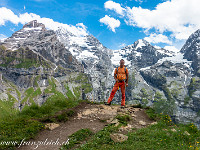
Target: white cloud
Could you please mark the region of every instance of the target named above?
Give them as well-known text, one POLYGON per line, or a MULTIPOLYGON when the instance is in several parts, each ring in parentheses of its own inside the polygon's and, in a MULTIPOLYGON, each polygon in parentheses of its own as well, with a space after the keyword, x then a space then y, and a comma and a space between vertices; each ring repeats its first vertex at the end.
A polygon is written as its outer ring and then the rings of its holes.
POLYGON ((164 49, 175 52, 178 52, 181 51, 174 46, 165 46, 164 49))
POLYGON ((169 40, 167 36, 160 34, 153 33, 152 35, 151 33, 149 37, 145 37, 144 39, 149 42, 152 43, 163 43, 172 44, 172 41, 169 40))
POLYGON ((119 14, 123 16, 124 14, 125 9, 121 7, 122 6, 118 3, 116 3, 112 1, 108 1, 104 3, 104 8, 108 9, 113 10, 119 14))
POLYGON ((61 23, 53 21, 52 19, 48 18, 41 18, 40 16, 33 13, 26 13, 17 15, 12 12, 11 10, 4 7, 0 8, 0 26, 3 25, 5 25, 6 22, 9 21, 16 25, 18 25, 20 23, 24 25, 25 24, 33 20, 37 20, 39 22, 44 24, 47 29, 57 30, 60 27, 62 27, 66 29, 70 32, 78 36, 83 36, 88 35, 88 32, 85 25, 83 23, 79 23, 75 26, 61 23))
POLYGON ((140 7, 132 7, 134 8, 127 7, 127 22, 131 25, 147 29, 147 30, 150 29, 154 28, 155 29, 161 33, 168 31, 172 32, 172 36, 179 40, 186 39, 188 38, 190 34, 199 28, 200 28, 200 20, 199 18, 200 14, 199 7, 200 1, 198 0, 170 0, 172 1, 168 1, 158 4, 154 10, 144 9, 140 7))
MULTIPOLYGON (((140 7, 133 7, 131 8, 127 6, 128 7, 121 8, 119 9, 123 10, 124 16, 124 20, 127 24, 128 25, 139 27, 145 29, 145 31, 149 31, 151 29, 155 29, 158 33, 162 34, 165 32, 171 32, 171 37, 176 39, 179 40, 183 40, 187 39, 190 35, 198 29, 200 28, 200 18, 199 20, 200 13, 199 9, 200 1, 198 0, 168 0, 158 4, 153 10, 147 9, 145 9, 139 6, 140 7)), ((112 9, 117 12, 116 13, 120 14, 118 10, 116 9, 112 9)), ((115 6, 120 5, 121 6, 118 2, 115 6)))
POLYGON ((115 19, 106 15, 104 16, 106 17, 104 17, 99 20, 100 22, 105 24, 106 25, 114 32, 115 32, 115 28, 119 27, 120 25, 120 21, 117 19, 115 19))
POLYGON ((5 25, 5 22, 9 20, 11 22, 15 24, 18 24, 19 22, 19 17, 12 12, 11 10, 4 7, 3 7, 1 8, 0 9, 0 15, 1 13, 0 18, 0 25, 5 25))
POLYGON ((15 32, 15 28, 11 28, 9 29, 13 32, 15 32))
POLYGON ((156 45, 153 46, 157 49, 161 49, 161 47, 156 45))
POLYGON ((118 47, 118 48, 122 48, 128 45, 125 43, 121 43, 118 47))
POLYGON ((5 41, 3 40, 7 38, 7 36, 6 35, 0 34, 0 41, 5 41))
POLYGON ((83 23, 79 23, 75 25, 78 26, 76 27, 82 29, 87 30, 87 28, 83 23))

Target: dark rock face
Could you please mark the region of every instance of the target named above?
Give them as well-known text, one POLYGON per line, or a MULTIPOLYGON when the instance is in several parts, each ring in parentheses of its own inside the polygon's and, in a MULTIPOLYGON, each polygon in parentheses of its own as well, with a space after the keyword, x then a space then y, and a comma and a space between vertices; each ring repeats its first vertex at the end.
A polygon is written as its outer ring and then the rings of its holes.
POLYGON ((194 70, 196 75, 200 76, 200 54, 199 56, 200 52, 200 30, 198 30, 190 36, 186 42, 181 50, 182 53, 184 53, 184 58, 190 61, 192 61, 192 66, 194 70))
POLYGON ((149 70, 149 72, 145 71, 142 71, 140 72, 144 79, 153 86, 158 87, 156 88, 162 89, 162 86, 166 84, 167 80, 166 81, 166 77, 161 74, 160 74, 154 70, 149 70))

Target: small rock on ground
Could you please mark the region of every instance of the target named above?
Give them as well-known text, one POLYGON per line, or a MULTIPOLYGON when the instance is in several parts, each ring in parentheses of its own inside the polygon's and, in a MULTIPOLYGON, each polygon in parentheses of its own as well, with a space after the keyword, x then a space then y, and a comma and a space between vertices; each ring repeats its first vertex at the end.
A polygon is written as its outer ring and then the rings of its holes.
POLYGON ((45 126, 46 130, 47 129, 53 130, 61 125, 54 123, 47 123, 45 126))
POLYGON ((111 139, 115 142, 122 142, 127 140, 128 138, 128 136, 118 133, 112 133, 114 134, 110 134, 111 139))

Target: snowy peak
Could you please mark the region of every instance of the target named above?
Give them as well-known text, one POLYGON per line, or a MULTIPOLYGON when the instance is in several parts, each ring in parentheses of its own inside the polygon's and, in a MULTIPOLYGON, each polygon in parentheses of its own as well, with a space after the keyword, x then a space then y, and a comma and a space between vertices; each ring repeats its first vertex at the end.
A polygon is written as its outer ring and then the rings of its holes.
POLYGON ((142 49, 143 46, 149 46, 150 45, 147 41, 143 39, 139 39, 139 40, 135 42, 135 47, 136 45, 135 49, 139 49, 138 48, 142 49))
POLYGON ((46 30, 45 26, 41 23, 39 23, 36 21, 32 21, 24 25, 22 29, 13 33, 11 37, 8 38, 3 42, 0 44, 4 46, 9 50, 15 51, 21 48, 27 48, 38 55, 42 57, 46 60, 48 60, 58 66, 59 65, 62 67, 74 70, 75 71, 82 71, 82 67, 80 63, 73 57, 69 50, 65 48, 65 47, 57 38, 57 37, 56 33, 52 30, 46 30))
POLYGON ((73 34, 65 29, 61 28, 55 31, 58 38, 60 42, 64 44, 67 49, 72 53, 72 55, 76 57, 78 61, 83 62, 81 61, 90 59, 94 61, 95 60, 99 60, 99 58, 101 58, 103 53, 109 55, 109 49, 108 49, 101 44, 98 39, 96 39, 93 35, 79 36, 73 34))
POLYGON ((115 64, 115 66, 119 65, 119 63, 120 59, 124 59, 125 60, 125 64, 130 67, 132 63, 136 61, 140 58, 141 58, 142 54, 145 53, 146 48, 147 49, 152 49, 153 45, 152 47, 148 42, 143 39, 140 39, 138 40, 132 44, 125 47, 119 50, 115 50, 113 51, 113 55, 111 59, 114 66, 115 64), (149 48, 150 47, 152 48, 149 48))
POLYGON ((36 22, 38 21, 36 20, 34 20, 28 23, 23 26, 23 30, 36 30, 45 31, 46 29, 44 24, 36 22))
POLYGON ((200 29, 198 30, 192 34, 190 35, 188 39, 184 45, 181 50, 182 53, 189 53, 189 51, 192 52, 198 52, 196 51, 200 50, 200 29))
POLYGON ((114 65, 118 65, 120 59, 124 59, 127 66, 137 66, 138 68, 142 68, 147 67, 154 64, 158 62, 158 60, 163 58, 166 57, 170 57, 175 56, 175 52, 167 50, 163 48, 157 47, 152 46, 150 43, 143 39, 140 39, 136 41, 135 40, 134 44, 129 45, 119 50, 115 50, 112 58, 111 57, 112 62, 114 65))
POLYGON ((31 38, 40 33, 43 32, 47 31, 44 24, 40 23, 39 23, 35 20, 32 21, 24 25, 22 29, 12 34, 12 36, 4 40, 4 44, 7 48, 8 49, 13 50, 17 50, 20 46, 25 40, 31 38))
POLYGON ((122 50, 129 51, 138 50, 143 48, 144 47, 151 46, 147 41, 143 39, 140 39, 136 41, 135 40, 134 44, 129 45, 123 48, 122 49, 122 50))

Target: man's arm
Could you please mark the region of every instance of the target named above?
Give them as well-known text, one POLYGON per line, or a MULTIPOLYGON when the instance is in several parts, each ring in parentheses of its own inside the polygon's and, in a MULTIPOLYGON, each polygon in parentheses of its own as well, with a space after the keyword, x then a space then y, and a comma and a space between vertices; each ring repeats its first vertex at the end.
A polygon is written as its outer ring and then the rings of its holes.
POLYGON ((128 70, 127 68, 126 75, 126 86, 128 86, 128 82, 129 76, 128 70))
POLYGON ((115 81, 118 82, 117 75, 117 69, 115 69, 114 76, 115 81))
POLYGON ((127 84, 128 82, 129 76, 128 72, 126 76, 127 77, 126 82, 127 84))

